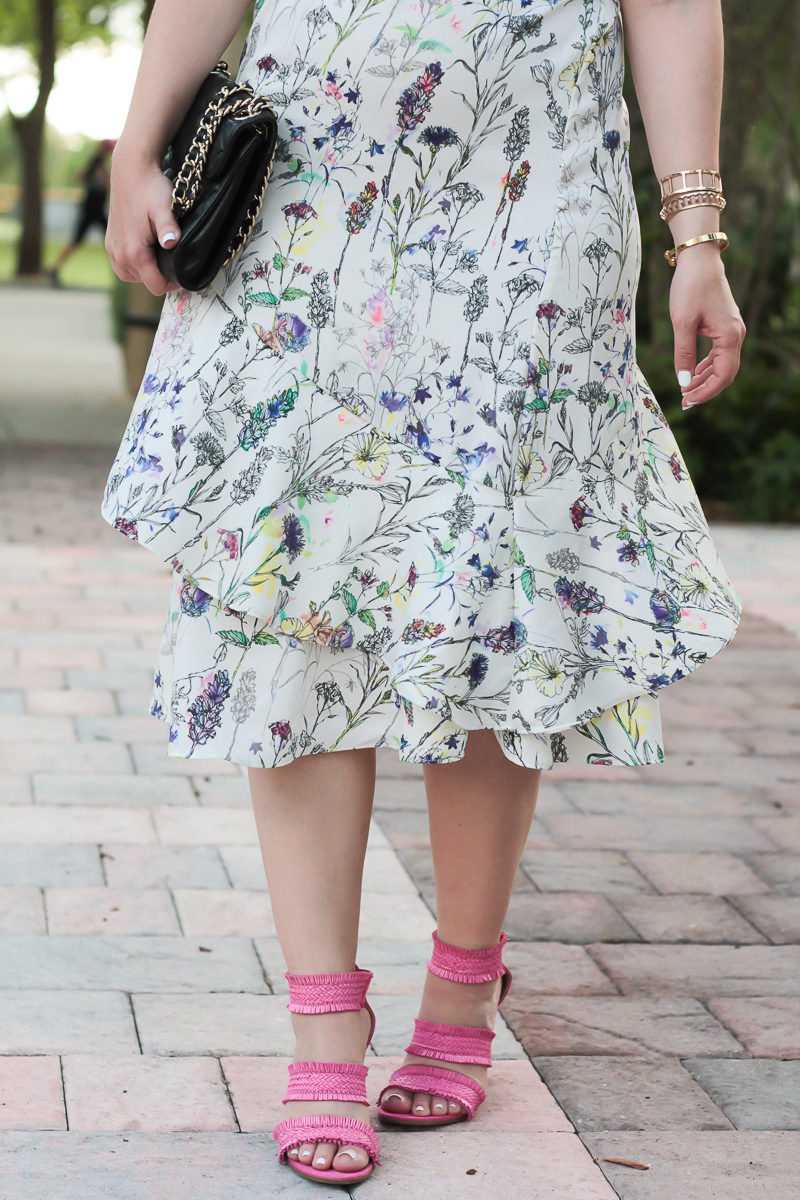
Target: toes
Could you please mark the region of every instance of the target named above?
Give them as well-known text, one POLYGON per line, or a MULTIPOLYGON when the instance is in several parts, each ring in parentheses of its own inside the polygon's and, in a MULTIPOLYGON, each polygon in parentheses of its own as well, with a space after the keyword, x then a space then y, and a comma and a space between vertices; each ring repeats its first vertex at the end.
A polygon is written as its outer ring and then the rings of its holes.
POLYGON ((454 1101, 448 1101, 448 1110, 449 1114, 457 1114, 465 1111, 462 1105, 454 1101))
POLYGON ((448 1103, 446 1099, 440 1096, 433 1096, 430 1105, 431 1114, 437 1116, 448 1115, 448 1103))
POLYGON ((412 1113, 416 1116, 425 1116, 430 1115, 430 1109, 431 1095, 425 1092, 413 1092, 412 1113))
POLYGON ((342 1146, 338 1150, 332 1161, 333 1168, 340 1171, 360 1171, 368 1165, 369 1156, 366 1150, 360 1147, 348 1146, 342 1146))
POLYGON ((314 1168, 322 1170, 330 1167, 334 1156, 338 1148, 337 1144, 326 1142, 317 1142, 311 1163, 314 1168))
POLYGON ((399 1088, 393 1088, 385 1093, 381 1101, 381 1106, 390 1112, 405 1113, 409 1113, 411 1109, 412 1099, 412 1093, 407 1090, 399 1088))
POLYGON ((310 1164, 312 1160, 315 1147, 315 1143, 306 1142, 301 1144, 297 1149, 297 1157, 299 1161, 305 1164, 310 1164))

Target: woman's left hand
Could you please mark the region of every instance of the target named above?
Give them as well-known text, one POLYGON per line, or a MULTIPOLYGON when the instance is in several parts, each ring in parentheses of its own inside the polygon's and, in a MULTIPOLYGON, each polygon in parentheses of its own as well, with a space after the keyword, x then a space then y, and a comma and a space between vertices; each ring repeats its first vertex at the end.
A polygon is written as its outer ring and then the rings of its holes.
POLYGON ((745 324, 730 289, 718 247, 713 245, 698 245, 679 252, 670 291, 669 307, 675 338, 674 362, 682 392, 684 409, 706 402, 721 392, 735 377, 739 369, 741 348, 746 332, 745 324), (707 336, 712 342, 711 352, 697 364, 697 335, 707 336), (689 372, 689 383, 681 383, 681 372, 689 372))

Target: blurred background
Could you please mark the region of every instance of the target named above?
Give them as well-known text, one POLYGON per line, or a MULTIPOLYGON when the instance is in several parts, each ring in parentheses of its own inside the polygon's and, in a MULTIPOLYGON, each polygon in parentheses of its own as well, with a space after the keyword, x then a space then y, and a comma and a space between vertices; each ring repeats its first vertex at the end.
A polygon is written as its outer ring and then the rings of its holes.
MULTIPOLYGON (((104 250, 102 224, 93 218, 111 148, 123 125, 151 3, 146 0, 5 0, 0 17, 0 299, 11 352, 0 401, 0 441, 34 441, 46 423, 50 436, 67 444, 116 446, 142 375, 162 299, 115 278, 104 250), (81 210, 86 227, 74 245, 81 210)), ((707 514, 715 519, 783 522, 800 520, 800 10, 797 0, 776 0, 757 6, 746 0, 725 0, 726 69, 720 167, 728 203, 723 226, 732 238, 724 257, 728 276, 748 330, 740 375, 722 397, 700 414, 683 413, 674 379, 672 331, 668 315, 669 270, 661 255, 672 239, 658 216, 658 190, 629 72, 625 84, 632 125, 631 159, 642 226, 644 257, 637 309, 638 358, 679 439, 707 514)), ((235 69, 250 20, 249 15, 225 57, 235 69)))

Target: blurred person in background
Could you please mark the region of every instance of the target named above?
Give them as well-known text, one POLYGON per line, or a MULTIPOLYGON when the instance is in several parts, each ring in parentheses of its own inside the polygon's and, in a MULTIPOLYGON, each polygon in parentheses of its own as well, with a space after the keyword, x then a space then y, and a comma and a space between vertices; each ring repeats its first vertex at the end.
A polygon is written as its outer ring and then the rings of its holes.
POLYGON ((94 154, 78 177, 83 186, 83 193, 78 209, 72 238, 62 249, 56 261, 46 273, 52 284, 59 286, 59 270, 81 243, 92 226, 96 225, 105 233, 108 220, 108 194, 110 182, 110 157, 116 143, 114 139, 104 139, 98 143, 94 154))

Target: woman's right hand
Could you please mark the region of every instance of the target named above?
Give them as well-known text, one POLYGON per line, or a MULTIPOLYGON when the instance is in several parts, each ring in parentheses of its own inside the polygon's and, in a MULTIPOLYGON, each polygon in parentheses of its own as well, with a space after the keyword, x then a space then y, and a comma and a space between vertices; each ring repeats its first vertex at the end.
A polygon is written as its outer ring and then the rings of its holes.
POLYGON ((155 252, 157 240, 162 246, 174 246, 180 236, 180 229, 171 210, 172 182, 164 175, 156 161, 137 156, 119 143, 112 154, 108 225, 105 240, 105 247, 116 275, 125 282, 142 282, 153 295, 163 295, 180 287, 177 283, 166 278, 158 268, 155 252))

